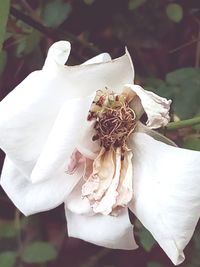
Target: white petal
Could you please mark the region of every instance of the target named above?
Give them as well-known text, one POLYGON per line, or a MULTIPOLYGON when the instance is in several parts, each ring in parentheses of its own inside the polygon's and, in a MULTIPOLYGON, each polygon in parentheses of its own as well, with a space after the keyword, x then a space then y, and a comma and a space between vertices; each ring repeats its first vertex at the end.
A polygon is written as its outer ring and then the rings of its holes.
POLYGON ((88 199, 85 196, 83 199, 82 194, 82 187, 84 183, 84 178, 83 180, 82 178, 73 190, 66 199, 65 202, 65 208, 72 212, 72 213, 81 214, 86 216, 87 215, 85 214, 90 215, 94 214, 93 209, 92 211, 91 206, 88 199))
POLYGON ((87 121, 84 125, 81 134, 81 136, 76 147, 81 154, 85 157, 90 159, 93 160, 98 156, 100 150, 100 146, 98 141, 93 141, 92 138, 96 133, 94 127, 95 122, 93 121, 87 121))
POLYGON ((111 58, 109 54, 107 53, 103 53, 101 54, 100 54, 88 60, 81 65, 95 64, 98 63, 111 61, 111 58))
MULTIPOLYGON (((141 86, 137 85, 128 84, 124 86, 125 91, 127 89, 133 90, 138 97, 140 98, 142 106, 148 117, 147 126, 151 128, 158 128, 162 126, 164 126, 168 123, 170 118, 169 116, 169 112, 171 101, 161 97, 152 92, 144 90, 141 86)), ((137 104, 138 106, 138 102, 137 100, 137 104)))
MULTIPOLYGON (((110 88, 115 88, 120 91, 124 83, 131 82, 133 79, 132 66, 129 58, 127 54, 115 60, 108 62, 89 65, 85 65, 70 67, 63 66, 62 62, 54 55, 59 55, 59 49, 61 49, 60 53, 66 53, 63 57, 63 63, 68 56, 69 51, 63 47, 62 41, 58 46, 55 44, 50 48, 54 49, 48 54, 49 62, 56 59, 57 65, 55 63, 52 71, 52 64, 49 70, 47 61, 45 67, 42 71, 37 71, 31 74, 6 97, 0 104, 0 146, 15 164, 22 172, 28 178, 40 154, 62 106, 65 102, 71 98, 91 95, 95 91, 106 86, 110 88), (53 51, 56 46, 56 52, 53 51)), ((66 45, 69 48, 68 42, 66 45)))
POLYGON ((63 172, 66 167, 72 153, 75 148, 80 136, 80 130, 84 124, 87 119, 88 112, 95 95, 86 98, 76 99, 72 99, 66 102, 62 107, 59 113, 48 137, 42 151, 32 172, 30 177, 32 182, 36 182, 54 177, 58 170, 62 169, 64 163, 65 165, 63 172))
POLYGON ((1 185, 10 198, 21 212, 26 216, 32 214, 39 212, 48 210, 54 208, 62 203, 70 193, 75 186, 79 181, 81 177, 82 173, 83 165, 72 175, 67 175, 62 171, 58 171, 55 178, 50 180, 37 183, 33 184, 29 182, 8 158, 6 158, 3 169, 1 177, 1 185))
POLYGON ((116 217, 112 216, 108 216, 97 214, 90 216, 82 214, 77 214, 70 211, 66 207, 66 215, 67 219, 68 231, 69 236, 81 239, 91 243, 109 248, 116 249, 124 249, 129 250, 138 248, 135 242, 133 234, 133 227, 130 223, 127 209, 124 209, 120 215, 116 217))
POLYGON ((200 153, 193 151, 178 148, 164 144, 143 133, 135 133, 133 136, 133 142, 132 146, 134 155, 133 164, 134 177, 133 181, 134 197, 130 208, 144 225, 152 234, 169 257, 174 264, 180 264, 184 259, 183 250, 190 240, 196 225, 199 218, 200 210, 200 153))
POLYGON ((45 61, 43 69, 44 68, 48 68, 57 64, 60 65, 60 64, 63 65, 65 64, 69 56, 71 48, 71 44, 67 41, 59 41, 55 43, 54 43, 49 49, 47 57, 45 61))
POLYGON ((137 123, 136 129, 135 127, 135 132, 145 133, 150 136, 154 138, 155 140, 160 141, 166 144, 177 147, 177 145, 171 140, 165 136, 156 131, 151 129, 143 124, 139 121, 137 123))

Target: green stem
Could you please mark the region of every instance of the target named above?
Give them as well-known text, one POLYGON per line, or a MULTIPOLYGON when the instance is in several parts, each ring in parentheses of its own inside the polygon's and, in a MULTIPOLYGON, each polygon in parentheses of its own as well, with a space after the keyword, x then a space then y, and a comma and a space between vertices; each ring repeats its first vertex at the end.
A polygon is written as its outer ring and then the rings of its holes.
POLYGON ((166 129, 169 130, 174 130, 182 128, 190 127, 195 125, 200 124, 200 117, 196 117, 191 119, 185 120, 174 122, 168 123, 168 125, 166 125, 166 129))

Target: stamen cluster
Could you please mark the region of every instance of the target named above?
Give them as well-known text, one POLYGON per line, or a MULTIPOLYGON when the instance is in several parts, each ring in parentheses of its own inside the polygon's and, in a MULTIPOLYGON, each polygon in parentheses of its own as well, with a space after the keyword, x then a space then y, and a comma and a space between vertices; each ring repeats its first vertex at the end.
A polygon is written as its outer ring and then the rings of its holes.
POLYGON ((123 152, 128 150, 126 142, 128 138, 135 128, 136 124, 136 117, 134 112, 129 106, 126 96, 122 94, 118 95, 111 91, 107 89, 103 90, 99 90, 93 103, 88 116, 88 120, 95 120, 94 128, 97 133, 92 137, 93 141, 100 140, 100 146, 108 150, 112 147, 114 148, 121 147, 123 152))

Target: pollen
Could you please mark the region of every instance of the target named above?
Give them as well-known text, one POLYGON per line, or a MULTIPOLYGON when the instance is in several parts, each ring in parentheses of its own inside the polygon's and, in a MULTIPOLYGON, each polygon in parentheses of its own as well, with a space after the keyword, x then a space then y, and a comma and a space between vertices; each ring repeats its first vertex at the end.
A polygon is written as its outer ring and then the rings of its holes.
MULTIPOLYGON (((97 91, 96 97, 92 104, 90 111, 89 110, 88 120, 95 120, 94 126, 95 134, 92 138, 93 141, 99 141, 101 147, 103 147, 107 150, 110 150, 111 147, 115 149, 119 147, 121 148, 122 152, 128 151, 127 140, 130 135, 134 130, 136 126, 136 116, 134 111, 129 107, 130 99, 126 95, 120 94, 121 95, 116 94, 112 91, 106 88, 105 90, 101 90, 97 91)), ((123 161, 123 154, 122 159, 123 161)))

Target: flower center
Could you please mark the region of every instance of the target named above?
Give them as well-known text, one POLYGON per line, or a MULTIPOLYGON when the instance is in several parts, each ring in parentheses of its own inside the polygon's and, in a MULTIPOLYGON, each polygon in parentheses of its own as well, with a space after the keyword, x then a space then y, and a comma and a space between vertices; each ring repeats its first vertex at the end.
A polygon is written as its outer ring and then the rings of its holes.
POLYGON ((121 94, 121 95, 116 94, 108 89, 103 90, 99 90, 92 105, 88 116, 88 120, 95 120, 94 128, 96 133, 92 138, 93 141, 100 140, 100 146, 105 148, 108 151, 111 147, 115 149, 119 147, 122 149, 122 152, 128 151, 128 148, 126 144, 127 139, 134 130, 136 125, 136 116, 133 110, 129 107, 129 103, 128 99, 125 95, 121 94))

